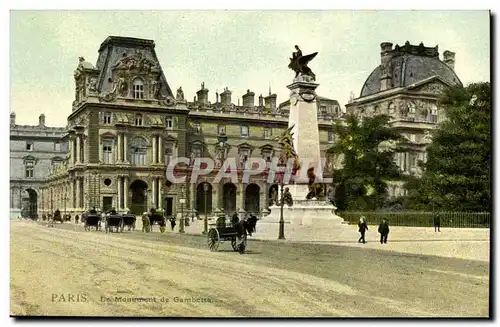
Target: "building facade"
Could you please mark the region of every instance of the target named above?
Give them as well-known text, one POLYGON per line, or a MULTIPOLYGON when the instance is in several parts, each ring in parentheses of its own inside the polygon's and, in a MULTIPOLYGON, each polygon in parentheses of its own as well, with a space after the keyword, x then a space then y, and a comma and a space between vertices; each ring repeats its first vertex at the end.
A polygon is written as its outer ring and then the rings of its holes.
POLYGON ((45 118, 44 114, 40 115, 38 125, 31 126, 27 125, 17 125, 15 112, 10 114, 10 213, 11 219, 21 216, 26 217, 34 216, 44 209, 42 205, 44 202, 41 191, 44 183, 51 171, 58 166, 63 164, 66 160, 67 144, 64 137, 66 129, 61 127, 49 127, 45 125, 45 118))
MULTIPOLYGON (((442 60, 439 56, 438 47, 427 47, 422 43, 418 45, 411 45, 408 41, 402 46, 397 45, 387 42, 381 44, 380 64, 372 72, 365 81, 359 97, 351 100, 346 106, 347 113, 353 113, 361 117, 368 117, 377 114, 387 114, 391 116, 390 126, 398 130, 407 140, 404 152, 396 152, 395 160, 404 175, 417 175, 422 174, 417 163, 427 161, 426 148, 431 142, 431 132, 445 117, 443 109, 439 107, 438 100, 445 87, 462 84, 455 72, 455 53, 444 50, 442 60)), ((390 183, 390 195, 395 196, 405 195, 402 181, 390 183)))
MULTIPOLYGON (((181 86, 173 93, 156 55, 154 41, 121 37, 109 37, 101 44, 96 67, 81 57, 74 74, 75 84, 75 99, 64 138, 68 145, 65 163, 53 171, 42 188, 44 212, 59 209, 78 214, 91 207, 122 210, 130 209, 137 214, 154 207, 164 207, 169 215, 194 210, 202 214, 220 210, 230 214, 241 209, 259 214, 268 207, 270 191, 278 185, 268 184, 265 176, 252 176, 247 184, 235 183, 225 179, 214 181, 225 158, 236 158, 239 175, 243 172, 250 157, 261 157, 268 161, 280 151, 275 140, 288 126, 287 100, 278 106, 276 94, 260 95, 256 105, 255 93, 249 90, 242 97, 242 105, 232 103, 232 92, 226 87, 221 94, 216 93, 216 103, 208 102, 209 90, 203 82, 193 101, 186 101, 181 86), (192 161, 198 157, 211 157, 216 164, 213 172, 182 184, 172 183, 166 177, 166 169, 170 161, 178 157, 187 157, 192 161)), ((342 113, 337 101, 318 96, 318 114, 322 153, 334 143, 333 124, 341 119, 342 113)))

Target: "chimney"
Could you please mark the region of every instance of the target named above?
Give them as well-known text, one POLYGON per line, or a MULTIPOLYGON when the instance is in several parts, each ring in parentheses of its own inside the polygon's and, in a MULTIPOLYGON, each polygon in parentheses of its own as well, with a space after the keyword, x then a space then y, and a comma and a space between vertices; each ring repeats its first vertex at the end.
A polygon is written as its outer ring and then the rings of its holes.
POLYGON ((227 108, 229 108, 231 104, 231 94, 232 92, 228 90, 227 86, 221 94, 220 93, 221 101, 222 105, 227 108))
POLYGON ((42 113, 39 117, 39 127, 45 127, 45 115, 42 113))
POLYGON ((269 110, 272 112, 274 112, 276 110, 277 96, 276 94, 270 94, 270 95, 264 98, 265 102, 265 106, 271 109, 269 110))
POLYGON ((381 67, 380 84, 380 91, 383 91, 392 88, 392 66, 391 62, 392 56, 392 48, 393 44, 389 42, 382 42, 381 45, 381 64, 380 69, 381 67))
POLYGON ((10 126, 14 126, 16 125, 15 121, 16 115, 13 111, 10 115, 10 126))
POLYGON ((201 89, 198 91, 197 92, 198 103, 204 105, 208 105, 208 94, 209 90, 204 87, 204 81, 201 85, 201 89))
POLYGON ((263 107, 264 103, 262 93, 259 97, 259 107, 263 107))
POLYGON ((447 65, 453 70, 454 70, 455 62, 455 53, 448 50, 447 50, 443 52, 443 62, 447 65))
POLYGON ((245 93, 242 97, 244 107, 254 107, 254 97, 255 93, 250 91, 248 88, 246 95, 245 93))
POLYGON ((219 94, 217 89, 216 92, 216 103, 219 103, 219 94))

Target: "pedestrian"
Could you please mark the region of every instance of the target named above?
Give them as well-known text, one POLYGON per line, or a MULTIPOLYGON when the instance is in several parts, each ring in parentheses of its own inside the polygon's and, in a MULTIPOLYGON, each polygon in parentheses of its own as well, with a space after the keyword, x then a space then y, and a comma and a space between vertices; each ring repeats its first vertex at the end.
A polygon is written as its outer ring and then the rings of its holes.
POLYGON ((236 212, 234 212, 231 218, 231 222, 234 227, 239 221, 238 213, 236 212))
POLYGON ((387 219, 382 219, 382 221, 379 226, 378 229, 379 234, 380 232, 380 243, 382 244, 386 244, 389 232, 389 226, 387 221, 385 220, 387 219))
POLYGON ((440 232, 440 225, 441 221, 439 213, 436 213, 434 216, 434 226, 435 232, 440 232))
POLYGON ((246 223, 247 223, 245 218, 244 218, 237 223, 235 225, 237 232, 237 237, 236 248, 240 254, 244 254, 247 243, 247 236, 246 223))
POLYGON ((361 219, 360 220, 358 224, 360 234, 361 234, 360 238, 358 239, 358 243, 362 243, 364 244, 366 243, 365 238, 365 234, 368 229, 367 225, 365 221, 365 217, 363 216, 359 218, 361 219))
POLYGON ((176 225, 176 220, 175 216, 172 215, 169 219, 171 224, 171 228, 173 232, 176 225))
POLYGON ((144 212, 142 215, 142 231, 148 233, 150 232, 150 222, 149 217, 147 212, 144 212))

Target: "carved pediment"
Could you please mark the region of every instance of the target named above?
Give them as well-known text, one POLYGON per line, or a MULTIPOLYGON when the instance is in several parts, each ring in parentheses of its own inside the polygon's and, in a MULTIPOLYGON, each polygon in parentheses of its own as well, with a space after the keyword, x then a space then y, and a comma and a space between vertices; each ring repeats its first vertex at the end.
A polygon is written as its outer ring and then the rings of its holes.
POLYGON ((131 71, 140 71, 148 74, 152 70, 158 68, 158 63, 148 59, 140 52, 138 51, 130 55, 123 53, 123 58, 119 59, 115 65, 115 69, 121 69, 131 71))
POLYGON ((416 89, 415 90, 415 91, 425 93, 437 94, 441 94, 445 89, 446 87, 443 83, 439 82, 434 82, 422 86, 416 89))

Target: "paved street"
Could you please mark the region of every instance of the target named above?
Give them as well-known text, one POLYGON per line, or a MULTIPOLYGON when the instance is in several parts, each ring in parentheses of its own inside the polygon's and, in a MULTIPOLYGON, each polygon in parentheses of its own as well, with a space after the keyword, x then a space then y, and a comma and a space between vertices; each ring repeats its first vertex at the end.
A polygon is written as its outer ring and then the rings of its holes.
POLYGON ((43 224, 26 221, 11 221, 11 313, 15 315, 88 315, 119 316, 240 316, 268 317, 279 316, 392 317, 396 316, 429 317, 487 317, 488 310, 489 262, 412 254, 352 246, 249 240, 247 255, 241 255, 232 251, 230 244, 224 242, 216 253, 208 251, 204 237, 170 232, 145 234, 137 231, 120 233, 85 232, 81 226, 65 224, 50 228, 43 224), (139 296, 153 302, 135 302, 139 296))

